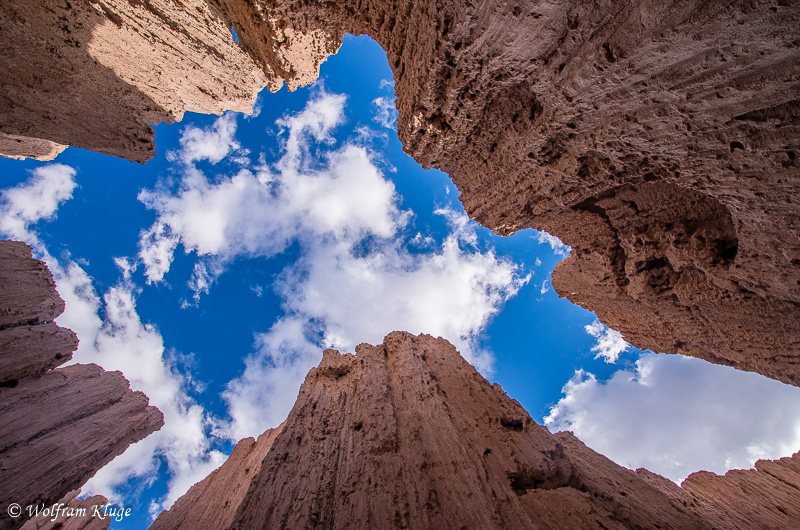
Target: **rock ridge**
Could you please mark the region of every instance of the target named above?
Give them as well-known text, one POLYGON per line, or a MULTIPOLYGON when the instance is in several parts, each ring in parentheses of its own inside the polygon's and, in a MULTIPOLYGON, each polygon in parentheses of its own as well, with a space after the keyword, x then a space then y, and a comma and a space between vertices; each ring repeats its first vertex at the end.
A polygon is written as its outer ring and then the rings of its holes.
POLYGON ((790 523, 798 512, 798 455, 773 462, 758 462, 757 470, 729 472, 724 478, 704 472, 692 475, 681 487, 647 470, 629 471, 592 450, 568 432, 552 433, 534 422, 518 402, 508 397, 499 385, 489 383, 444 339, 393 331, 380 345, 359 344, 355 355, 326 350, 320 364, 308 373, 290 415, 280 428, 268 431, 256 442, 251 438, 240 441, 229 460, 158 517, 151 528, 265 529, 272 528, 766 528, 790 523))
MULTIPOLYGON (((2 474, 0 485, 0 529, 18 528, 26 523, 26 528, 48 527, 45 521, 23 517, 13 520, 7 513, 7 504, 16 503, 23 507, 40 504, 50 506, 58 501, 83 506, 70 492, 77 490, 102 467, 130 446, 163 426, 163 416, 157 408, 148 405, 148 398, 143 393, 131 391, 128 382, 120 372, 107 372, 97 365, 74 364, 66 367, 59 366, 70 360, 78 342, 74 332, 57 326, 53 320, 64 311, 64 303, 58 295, 52 276, 43 262, 31 258, 31 247, 21 242, 0 241, 0 419, 0 467, 2 474)), ((101 523, 78 519, 64 522, 66 528, 106 528, 101 523)))

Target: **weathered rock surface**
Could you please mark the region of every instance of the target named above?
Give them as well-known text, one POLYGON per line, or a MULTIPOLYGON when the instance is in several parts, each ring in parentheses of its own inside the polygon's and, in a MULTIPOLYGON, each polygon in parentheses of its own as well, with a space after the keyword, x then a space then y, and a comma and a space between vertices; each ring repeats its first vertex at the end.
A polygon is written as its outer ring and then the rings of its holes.
MULTIPOLYGON (((78 499, 81 490, 76 490, 69 493, 56 504, 63 504, 66 512, 59 511, 57 517, 40 515, 31 518, 22 526, 21 530, 104 530, 108 528, 111 521, 109 517, 99 517, 94 515, 94 507, 101 507, 107 504, 108 500, 99 494, 85 499, 78 499), (80 510, 84 510, 85 515, 78 515, 80 510)), ((51 506, 42 506, 42 512, 51 506)))
POLYGON ((698 472, 691 475, 682 483, 682 488, 694 496, 700 508, 724 517, 728 527, 742 530, 760 528, 797 528, 800 524, 800 453, 796 453, 792 456, 775 460, 758 460, 754 469, 744 470, 732 470, 721 476, 705 471, 698 472))
POLYGON ((178 528, 169 524, 180 511, 181 528, 475 528, 627 528, 631 527, 708 528, 705 522, 633 473, 589 449, 567 432, 554 436, 533 421, 517 402, 507 397, 499 386, 489 384, 443 339, 398 332, 388 335, 381 346, 360 345, 355 356, 327 350, 320 365, 309 372, 289 417, 278 433, 268 431, 264 436, 274 437, 258 472, 249 477, 252 440, 241 441, 230 460, 156 520, 153 528, 178 528), (249 488, 231 523, 229 496, 219 494, 226 486, 250 479, 249 488), (199 505, 214 506, 226 516, 213 520, 190 509, 199 505))
POLYGON ((246 438, 240 441, 224 464, 203 480, 195 485, 168 510, 161 513, 151 526, 151 530, 178 530, 215 529, 227 528, 233 521, 239 506, 247 494, 252 478, 259 473, 262 463, 283 426, 270 429, 256 439, 246 438))
POLYGON ((9 0, 0 3, 0 32, 3 52, 0 58, 0 135, 0 152, 12 156, 41 156, 54 150, 40 140, 80 147, 141 162, 154 155, 154 131, 149 125, 180 120, 185 110, 217 114, 229 109, 249 113, 256 94, 267 82, 263 72, 234 41, 229 28, 214 8, 201 0, 174 2, 167 0, 94 0, 81 2, 9 0))
POLYGON ((800 518, 800 455, 773 462, 759 461, 756 470, 729 472, 724 478, 704 472, 694 474, 681 486, 646 470, 629 471, 592 450, 568 432, 554 434, 533 422, 529 415, 497 385, 490 385, 443 339, 397 332, 388 335, 381 346, 360 345, 355 356, 327 350, 320 365, 309 372, 289 417, 280 428, 268 431, 257 440, 247 439, 240 441, 229 460, 157 518, 152 529, 182 528, 231 529, 280 528, 630 528, 791 528, 800 518))
POLYGON ((148 406, 148 398, 140 392, 131 392, 128 381, 118 372, 107 372, 96 365, 74 365, 64 368, 52 369, 70 359, 77 342, 74 332, 58 327, 52 320, 64 310, 64 303, 57 294, 52 276, 43 262, 31 258, 31 249, 23 243, 0 240, 0 473, 0 528, 15 528, 23 524, 27 518, 10 519, 6 507, 13 502, 24 507, 39 504, 50 506, 73 490, 78 489, 99 469, 131 445, 163 426, 163 415, 154 407, 148 406))
POLYGON ((183 108, 207 112, 244 107, 253 90, 265 82, 274 90, 285 79, 291 87, 312 81, 324 56, 337 50, 344 33, 367 34, 384 46, 397 83, 398 133, 407 152, 425 166, 437 166, 452 175, 469 215, 497 233, 506 234, 528 227, 547 230, 573 247, 572 255, 555 270, 553 284, 561 294, 592 311, 637 347, 685 354, 763 374, 794 385, 800 384, 800 41, 800 5, 782 0, 599 2, 432 2, 425 0, 344 0, 335 2, 215 0, 187 2, 102 0, 84 4, 13 0, 2 4, 0 69, 8 73, 0 83, 0 132, 75 145, 141 161, 152 155, 152 133, 147 124, 178 117, 183 108), (233 43, 226 29, 233 23, 249 58, 233 43))

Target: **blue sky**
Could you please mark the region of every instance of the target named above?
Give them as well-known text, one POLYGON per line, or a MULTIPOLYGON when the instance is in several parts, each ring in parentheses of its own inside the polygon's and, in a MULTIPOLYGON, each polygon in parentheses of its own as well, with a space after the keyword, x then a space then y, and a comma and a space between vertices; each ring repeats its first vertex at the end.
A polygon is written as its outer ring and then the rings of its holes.
POLYGON ((296 92, 260 93, 253 116, 229 113, 221 117, 186 114, 182 123, 156 126, 157 156, 144 166, 70 147, 50 163, 0 159, 0 231, 5 238, 26 240, 50 266, 68 308, 58 322, 77 331, 81 343, 74 359, 120 370, 166 414, 166 427, 113 461, 83 491, 104 494, 133 508, 133 516, 111 528, 141 528, 159 511, 221 463, 239 438, 256 435, 284 420, 306 371, 320 360, 324 346, 350 351, 360 342, 378 343, 386 333, 397 329, 445 336, 480 370, 554 431, 569 428, 591 446, 625 466, 644 466, 678 481, 694 470, 748 467, 756 458, 786 456, 800 448, 800 390, 761 377, 681 357, 639 352, 597 321, 594 315, 560 298, 549 286, 551 270, 569 251, 554 239, 529 229, 504 239, 468 220, 448 176, 435 170, 426 171, 404 153, 395 133, 392 76, 382 50, 371 39, 347 37, 341 51, 323 64, 320 81, 296 92))

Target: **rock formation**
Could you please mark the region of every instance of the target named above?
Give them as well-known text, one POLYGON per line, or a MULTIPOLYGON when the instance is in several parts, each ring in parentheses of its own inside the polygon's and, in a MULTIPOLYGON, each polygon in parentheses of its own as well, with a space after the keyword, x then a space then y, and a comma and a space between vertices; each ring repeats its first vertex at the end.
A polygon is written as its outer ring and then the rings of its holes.
POLYGON ((154 530, 186 530, 228 528, 233 521, 237 510, 247 494, 252 478, 259 473, 262 463, 284 425, 273 429, 269 429, 256 440, 252 438, 245 438, 238 443, 224 465, 196 484, 173 505, 171 509, 161 513, 150 528, 154 530))
POLYGON ((398 332, 388 335, 381 346, 359 345, 355 356, 327 350, 320 365, 309 372, 289 417, 280 429, 268 431, 256 441, 243 439, 224 465, 189 491, 172 509, 160 515, 151 528, 255 529, 260 528, 760 528, 798 520, 800 505, 798 464, 800 457, 759 463, 759 470, 730 472, 724 477, 701 473, 688 478, 683 489, 664 478, 644 470, 631 472, 593 451, 567 431, 554 435, 538 424, 496 384, 490 385, 443 339, 398 332), (239 493, 249 483, 246 495, 239 493))
POLYGON ((21 155, 25 138, 31 139, 30 155, 46 156, 58 147, 41 142, 75 145, 140 161, 153 155, 151 124, 179 118, 183 109, 204 112, 247 109, 258 86, 297 86, 315 79, 320 62, 339 47, 344 32, 369 35, 385 48, 396 82, 399 135, 407 152, 425 166, 440 167, 454 179, 468 213, 481 224, 504 236, 526 227, 547 230, 574 248, 570 257, 555 269, 553 284, 562 295, 590 310, 640 348, 682 353, 766 375, 792 385, 800 385, 800 159, 800 5, 784 0, 601 2, 362 0, 327 2, 214 0, 189 2, 102 0, 80 3, 10 0, 0 5, 0 27, 5 53, 0 55, 0 133, 18 142, 10 154, 21 155), (235 26, 242 48, 235 45, 227 28, 235 26))
POLYGON ((59 327, 52 320, 64 311, 64 303, 57 294, 52 277, 45 264, 31 258, 31 248, 20 242, 0 241, 0 419, 0 468, 2 475, 0 482, 0 528, 13 528, 25 523, 26 517, 13 520, 7 515, 7 505, 16 503, 23 507, 38 504, 51 505, 82 486, 95 472, 131 445, 163 426, 163 416, 141 392, 131 392, 128 381, 118 372, 107 372, 98 366, 77 364, 62 368, 55 368, 70 359, 78 341, 73 332, 59 327))

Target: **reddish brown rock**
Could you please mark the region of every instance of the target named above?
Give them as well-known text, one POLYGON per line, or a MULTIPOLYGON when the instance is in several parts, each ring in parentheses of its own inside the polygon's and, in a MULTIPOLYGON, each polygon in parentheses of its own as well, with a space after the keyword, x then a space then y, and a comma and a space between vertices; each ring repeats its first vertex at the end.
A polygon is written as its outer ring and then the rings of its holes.
POLYGON ((151 530, 186 530, 227 528, 232 522, 239 506, 246 495, 252 478, 259 473, 263 461, 283 426, 273 429, 269 429, 256 440, 252 438, 246 438, 240 441, 224 464, 200 482, 196 484, 169 509, 161 513, 151 526, 151 530))
POLYGON ((101 510, 109 502, 106 498, 100 495, 93 496, 85 499, 78 499, 79 489, 69 493, 57 503, 57 515, 43 516, 44 510, 51 509, 49 513, 53 513, 52 505, 48 506, 40 505, 40 514, 27 520, 20 530, 104 530, 108 528, 111 522, 109 517, 100 517, 95 514, 95 507, 101 510))
POLYGON ((216 9, 201 0, 174 2, 167 0, 94 0, 82 2, 9 0, 0 3, 0 29, 3 45, 0 64, 0 153, 16 157, 52 155, 53 143, 76 146, 141 162, 148 160, 154 153, 152 124, 180 120, 185 110, 218 114, 227 109, 250 112, 256 94, 266 83, 265 75, 234 41, 229 28, 220 18, 216 9))
POLYGON ((72 144, 141 161, 152 155, 150 123, 173 119, 184 108, 212 113, 244 103, 261 82, 275 89, 285 78, 291 87, 312 81, 322 60, 337 49, 345 32, 370 35, 385 48, 396 82, 399 135, 407 152, 425 166, 437 166, 452 175, 469 215, 501 235, 529 227, 546 230, 573 247, 573 254, 555 270, 553 284, 562 295, 592 311, 636 346, 663 352, 679 352, 758 373, 795 385, 800 385, 800 161, 797 154, 800 135, 800 6, 792 2, 733 0, 702 2, 432 2, 425 0, 348 0, 325 2, 216 0, 196 3, 102 1, 86 4, 18 1, 3 2, 0 33, 6 44, 0 68, 8 73, 0 84, 0 133, 72 144), (226 33, 230 23, 237 28, 246 57, 226 33))
POLYGON ((698 472, 691 475, 683 482, 682 488, 696 497, 699 508, 718 515, 726 521, 726 528, 747 529, 756 529, 797 528, 800 523, 800 452, 792 456, 773 461, 763 460, 756 462, 754 469, 744 470, 732 470, 721 476, 705 471, 698 472))
POLYGON ((71 359, 73 351, 77 348, 78 342, 76 335, 71 330, 59 327, 53 322, 29 326, 19 326, 0 330, 0 385, 15 385, 18 380, 28 376, 42 374, 62 364, 71 359))
POLYGON ((499 386, 489 384, 445 340, 394 332, 380 346, 359 345, 356 356, 327 350, 320 365, 308 373, 295 405, 254 476, 232 524, 228 524, 229 496, 219 494, 227 486, 248 478, 243 461, 252 442, 242 441, 228 463, 195 487, 168 512, 157 519, 155 528, 175 528, 167 517, 180 510, 186 528, 434 528, 637 527, 652 527, 655 521, 665 528, 705 528, 706 524, 628 470, 591 451, 569 434, 554 436, 533 421, 517 402, 508 398, 499 386), (190 506, 213 506, 226 516, 213 521, 204 515, 192 520, 190 506))
POLYGON ((0 528, 14 528, 22 525, 25 519, 12 519, 7 512, 8 504, 51 506, 73 490, 78 489, 103 466, 131 445, 163 426, 163 415, 154 407, 148 406, 148 398, 140 392, 131 392, 128 381, 118 372, 107 372, 95 365, 73 365, 65 368, 51 369, 69 360, 77 342, 75 334, 54 324, 52 320, 63 311, 64 303, 58 295, 51 274, 43 262, 31 258, 31 248, 22 243, 0 240, 0 471, 2 475, 0 482, 0 528))
POLYGON ((155 521, 153 528, 253 529, 258 528, 645 528, 789 528, 798 520, 800 469, 795 458, 757 464, 757 470, 729 472, 724 478, 704 472, 692 475, 682 487, 643 468, 633 473, 592 450, 566 431, 554 435, 532 421, 528 414, 497 385, 488 384, 443 338, 397 332, 388 335, 381 346, 360 345, 355 356, 327 350, 320 365, 308 373, 292 412, 280 429, 267 431, 258 441, 242 440, 224 466, 196 485, 155 521), (240 487, 250 483, 245 496, 240 487))
POLYGON ((50 322, 64 311, 64 303, 56 291, 52 275, 43 261, 31 259, 32 253, 30 246, 22 242, 12 241, 0 241, 0 329, 23 325, 34 325, 50 322))

